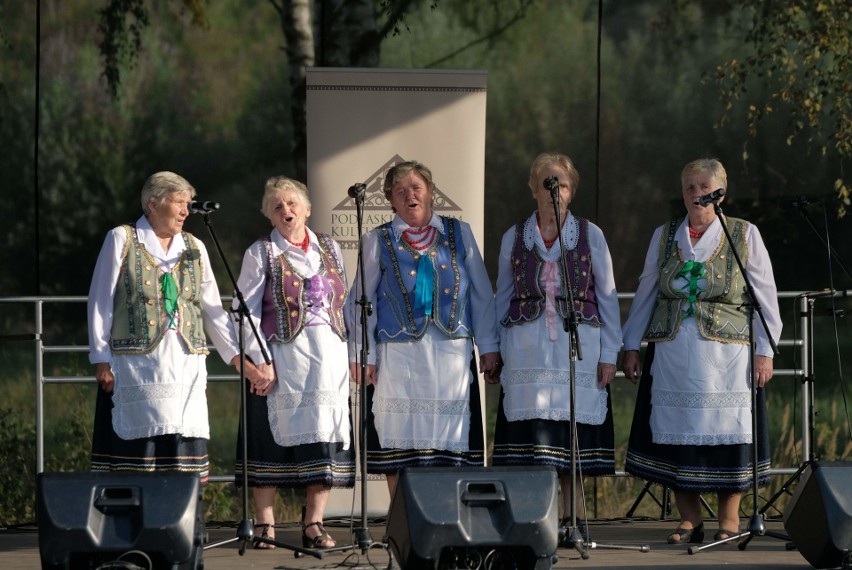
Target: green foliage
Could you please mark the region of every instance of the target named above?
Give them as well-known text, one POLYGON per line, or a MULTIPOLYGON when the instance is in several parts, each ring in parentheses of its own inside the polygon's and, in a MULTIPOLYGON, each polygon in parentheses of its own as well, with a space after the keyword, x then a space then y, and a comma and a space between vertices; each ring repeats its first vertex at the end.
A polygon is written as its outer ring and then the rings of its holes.
POLYGON ((2 408, 0 412, 0 457, 4 457, 0 467, 0 487, 4 491, 0 495, 0 521, 4 526, 35 520, 35 431, 34 422, 24 420, 15 408, 2 408))
MULTIPOLYGON (((852 11, 847 0, 821 0, 809 2, 766 0, 750 0, 741 3, 741 9, 751 15, 751 26, 744 37, 752 52, 731 58, 718 66, 713 77, 718 84, 726 112, 717 124, 726 125, 730 119, 728 112, 735 105, 745 105, 747 109, 746 129, 750 137, 756 137, 759 126, 769 114, 785 111, 787 115, 787 144, 791 145, 795 139, 801 137, 821 154, 833 153, 845 160, 852 158, 852 31, 852 11), (749 93, 749 86, 757 82, 767 85, 771 91, 769 99, 749 93)), ((844 216, 850 203, 849 179, 841 176, 832 183, 838 198, 838 216, 844 216)))

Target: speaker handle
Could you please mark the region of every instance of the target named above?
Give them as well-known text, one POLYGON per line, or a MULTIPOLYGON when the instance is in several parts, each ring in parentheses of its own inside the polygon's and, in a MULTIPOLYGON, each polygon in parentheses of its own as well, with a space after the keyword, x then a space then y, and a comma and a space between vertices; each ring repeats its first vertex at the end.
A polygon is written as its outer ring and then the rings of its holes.
POLYGON ((502 481, 478 481, 474 482, 465 482, 465 490, 461 496, 461 500, 464 504, 474 506, 488 506, 502 503, 506 501, 506 493, 502 481))
POLYGON ((105 486, 99 488, 98 495, 93 505, 104 513, 137 509, 141 506, 140 488, 133 486, 120 486, 113 487, 105 486))

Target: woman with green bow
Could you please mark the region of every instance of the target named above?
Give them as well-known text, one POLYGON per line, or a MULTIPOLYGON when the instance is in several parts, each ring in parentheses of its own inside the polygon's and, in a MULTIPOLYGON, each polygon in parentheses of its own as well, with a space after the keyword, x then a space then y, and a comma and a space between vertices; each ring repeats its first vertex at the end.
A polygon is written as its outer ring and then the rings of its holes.
MULTIPOLYGON (((88 299, 90 361, 96 365, 96 379, 99 385, 92 450, 92 471, 153 472, 166 471, 198 473, 202 484, 207 482, 209 467, 207 444, 210 435, 206 395, 207 332, 224 361, 238 366, 239 360, 235 336, 223 306, 205 245, 182 228, 196 190, 182 177, 170 172, 157 172, 146 180, 140 196, 144 214, 135 223, 116 227, 108 233, 96 263, 88 299)), ((253 366, 250 375, 257 373, 253 366)))
MULTIPOLYGON (((772 349, 766 332, 755 314, 754 338, 758 433, 752 434, 749 328, 745 282, 721 223, 707 195, 727 187, 727 174, 717 159, 701 159, 688 163, 681 173, 682 197, 688 214, 658 227, 651 240, 642 274, 623 332, 624 343, 623 372, 634 383, 641 378, 625 465, 628 473, 673 489, 680 517, 679 527, 666 538, 668 543, 702 543, 704 536, 700 498, 702 493, 718 494, 718 530, 715 541, 738 534, 741 492, 751 487, 755 467, 761 485, 768 481, 770 461, 763 388, 773 375, 772 349), (643 340, 649 342, 643 367, 638 351, 643 340), (753 445, 757 445, 758 463, 753 465, 753 445)), ((732 243, 744 265, 756 297, 763 310, 771 336, 777 343, 782 327, 771 260, 757 227, 744 220, 725 216, 732 243)))

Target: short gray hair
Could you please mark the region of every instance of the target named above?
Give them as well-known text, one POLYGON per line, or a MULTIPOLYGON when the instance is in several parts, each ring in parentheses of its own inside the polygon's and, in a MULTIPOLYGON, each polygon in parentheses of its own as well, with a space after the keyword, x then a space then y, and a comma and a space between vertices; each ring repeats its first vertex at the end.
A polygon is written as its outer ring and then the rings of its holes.
POLYGON ((149 205, 152 201, 161 206, 169 196, 176 194, 180 194, 187 193, 191 199, 196 196, 196 191, 192 185, 185 179, 179 175, 168 171, 161 171, 150 176, 144 183, 141 194, 141 203, 143 212, 146 216, 151 213, 149 205))
POLYGON ((719 183, 723 189, 727 189, 727 174, 725 169, 721 162, 715 158, 705 158, 692 161, 683 168, 681 175, 682 185, 686 177, 695 174, 706 172, 711 174, 719 183))
POLYGON ((272 213, 271 201, 283 192, 288 190, 296 192, 300 197, 306 207, 310 208, 311 204, 306 185, 301 182, 284 176, 275 176, 268 179, 265 185, 264 193, 262 199, 261 213, 271 220, 272 213))

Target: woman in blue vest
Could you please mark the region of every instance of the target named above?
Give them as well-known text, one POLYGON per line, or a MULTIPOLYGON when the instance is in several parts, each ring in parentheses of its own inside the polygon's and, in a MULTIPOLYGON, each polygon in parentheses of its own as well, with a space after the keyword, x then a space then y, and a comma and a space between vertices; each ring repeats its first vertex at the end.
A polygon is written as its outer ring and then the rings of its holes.
MULTIPOLYGON (((170 172, 158 172, 149 177, 142 188, 141 203, 144 214, 135 224, 116 227, 108 233, 97 260, 88 297, 90 361, 96 365, 96 378, 99 384, 92 449, 92 470, 99 471, 146 472, 166 471, 198 473, 203 484, 207 482, 209 470, 207 443, 210 435, 206 394, 207 332, 224 361, 238 365, 236 340, 222 302, 205 245, 182 228, 196 190, 182 177, 170 172)), ((247 367, 248 373, 255 375, 255 367, 247 367)))
MULTIPOLYGON (((354 487, 355 465, 349 417, 349 374, 346 327, 343 310, 347 295, 347 283, 339 245, 327 235, 315 233, 306 226, 312 207, 305 184, 279 175, 266 181, 261 210, 275 228, 269 234, 251 245, 244 254, 238 285, 274 366, 264 365, 261 350, 247 322, 244 328, 247 355, 260 367, 263 376, 251 382, 247 403, 249 430, 247 441, 248 483, 252 488, 257 524, 263 537, 274 538, 274 501, 277 487, 306 487, 307 499, 302 515, 302 541, 305 548, 331 548, 336 543, 323 527, 323 518, 331 487, 354 487)), ((236 483, 242 483, 242 432, 238 439, 236 483)), ((256 548, 275 547, 259 541, 256 548)))
MULTIPOLYGON (((644 266, 624 330, 624 354, 622 367, 627 378, 635 382, 641 377, 626 460, 626 472, 673 489, 681 519, 677 529, 666 538, 669 543, 701 543, 704 537, 700 493, 718 494, 718 541, 738 533, 741 492, 751 487, 754 473, 752 445, 757 445, 760 484, 767 482, 770 463, 763 388, 773 375, 773 355, 767 334, 756 314, 753 334, 756 342, 755 366, 758 403, 758 434, 752 434, 749 332, 743 277, 713 206, 701 204, 698 199, 728 185, 724 166, 717 159, 701 159, 688 163, 681 172, 682 197, 687 214, 656 228, 650 243, 644 266), (649 342, 643 369, 639 354, 641 341, 649 342)), ((725 217, 726 225, 765 315, 771 337, 777 342, 782 328, 771 261, 758 229, 745 220, 725 217)))
POLYGON ((578 317, 579 359, 574 362, 579 475, 613 475, 615 470, 613 420, 608 386, 614 377, 621 338, 619 306, 608 245, 600 228, 586 219, 577 217, 568 209, 579 187, 579 174, 569 157, 558 153, 542 153, 532 163, 528 184, 537 207, 534 213, 506 231, 502 239, 497 287, 497 312, 502 328, 501 348, 504 366, 501 376, 502 391, 495 434, 494 465, 554 465, 560 477, 566 519, 580 502, 572 502, 571 475, 572 438, 570 429, 571 357, 569 335, 565 330, 565 319, 570 314, 563 267, 573 293, 573 310, 578 317), (554 176, 558 185, 559 228, 550 191, 544 181, 554 176))
MULTIPOLYGON (((395 489, 398 471, 404 467, 484 465, 484 454, 478 382, 472 357, 475 343, 480 353, 479 367, 489 381, 496 381, 499 365, 499 342, 496 330, 493 289, 469 224, 432 212, 435 187, 430 169, 417 162, 400 162, 387 171, 382 189, 395 214, 392 220, 367 233, 363 239, 365 292, 374 309, 367 326, 371 347, 366 365, 368 404, 372 412, 367 443, 368 472, 385 474, 392 497, 395 489)), ((361 332, 351 335, 352 355, 360 354, 361 332)), ((361 299, 360 276, 356 276, 350 299, 361 299)), ((352 361, 352 374, 360 383, 361 367, 352 361)), ((353 321, 361 331, 357 310, 353 308, 353 321)))

